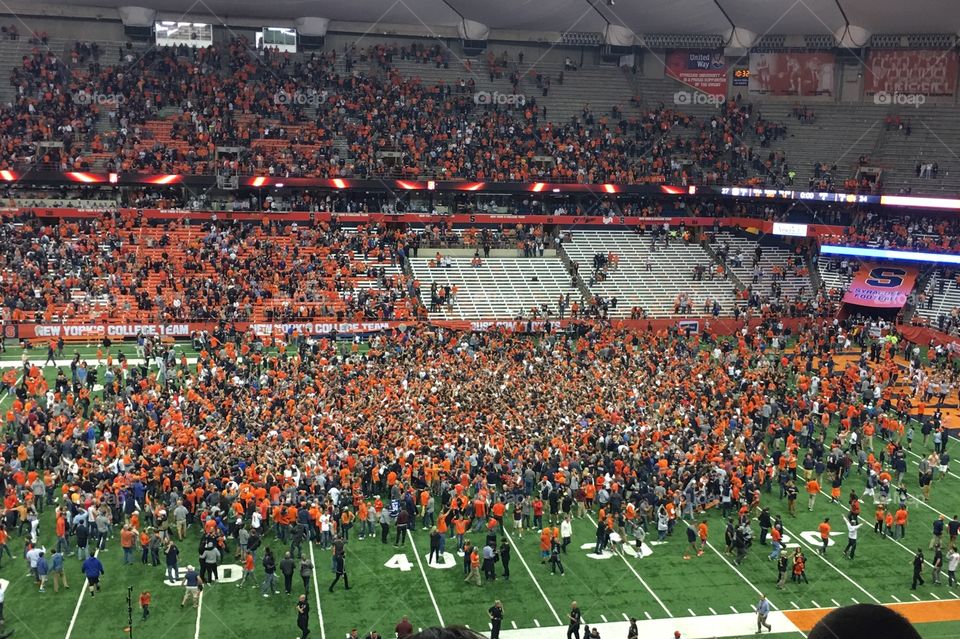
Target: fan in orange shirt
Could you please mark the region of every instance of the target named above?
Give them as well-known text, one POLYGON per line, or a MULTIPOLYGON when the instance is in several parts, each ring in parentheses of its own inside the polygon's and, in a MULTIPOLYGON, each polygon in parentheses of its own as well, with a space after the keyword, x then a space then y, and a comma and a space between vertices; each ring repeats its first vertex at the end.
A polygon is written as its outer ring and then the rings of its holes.
POLYGON ((818 551, 821 555, 825 555, 828 546, 831 529, 829 522, 829 517, 827 517, 819 524, 818 528, 822 544, 822 546, 818 551))

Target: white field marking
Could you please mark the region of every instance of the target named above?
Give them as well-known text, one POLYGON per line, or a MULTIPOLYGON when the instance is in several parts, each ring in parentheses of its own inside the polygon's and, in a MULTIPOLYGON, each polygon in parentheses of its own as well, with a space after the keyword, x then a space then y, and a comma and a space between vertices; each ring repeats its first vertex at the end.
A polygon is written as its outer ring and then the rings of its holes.
POLYGON ((645 611, 644 613, 648 620, 652 619, 652 617, 649 612, 645 611))
POLYGON ((511 622, 513 629, 517 629, 518 627, 516 623, 516 621, 511 621, 511 622))
POLYGON ((532 620, 534 621, 535 626, 539 628, 541 626, 540 622, 536 619, 532 620))
MULTIPOLYGON (((894 538, 889 536, 884 536, 884 538, 896 544, 912 555, 914 555, 914 552, 894 538)), ((932 561, 925 560, 924 564, 925 563, 931 567, 933 567, 932 561)), ((842 509, 846 510, 843 505, 836 501, 836 505, 842 509)), ((827 493, 822 490, 820 492, 824 495, 830 497, 827 493)))
POLYGON ((832 603, 837 607, 841 607, 841 604, 835 599, 831 599, 832 603))
POLYGON ((310 560, 314 567, 312 578, 313 576, 314 591, 316 603, 316 608, 318 616, 320 628, 320 635, 321 639, 325 639, 325 632, 323 616, 321 606, 317 574, 317 568, 314 553, 313 543, 310 540, 309 544, 310 560))
MULTIPOLYGON (((621 558, 628 568, 640 582, 666 613, 670 617, 674 616, 664 603, 634 568, 623 554, 618 553, 621 558)), ((588 512, 587 517, 595 527, 598 524, 588 512)))
POLYGON ((622 613, 622 617, 623 616, 625 620, 629 622, 630 618, 626 613, 622 613))
MULTIPOLYGON (((85 575, 80 590, 79 596, 64 639, 70 639, 75 625, 84 596, 87 592, 87 582, 85 575)), ((92 556, 96 557, 99 553, 100 549, 98 547, 92 556)))
POLYGON ((194 639, 199 639, 200 635, 200 625, 202 609, 203 599, 204 592, 202 590, 199 595, 198 602, 196 623, 194 639))
MULTIPOLYGON (((748 636, 754 636, 752 632, 756 624, 756 615, 752 611, 733 615, 729 613, 717 616, 681 617, 670 618, 662 617, 651 620, 638 621, 638 629, 641 637, 670 637, 675 630, 681 631, 685 637, 712 637, 733 639, 748 636)), ((539 628, 529 628, 501 631, 502 639, 544 639, 544 637, 562 637, 567 627, 563 626, 539 628)), ((783 612, 771 612, 767 620, 776 636, 806 637, 783 612)), ((630 623, 622 621, 590 623, 591 628, 596 627, 603 637, 623 637, 626 633, 630 623)))
POLYGON ((688 612, 689 612, 691 616, 697 616, 695 612, 692 609, 688 608, 688 612))
POLYGON ((608 621, 606 617, 602 614, 600 616, 602 621, 605 623, 609 622, 608 621))
POLYGON ((799 609, 799 605, 792 601, 791 600, 791 604, 795 609, 799 609))
POLYGON ((956 598, 960 598, 957 594, 952 591, 949 591, 949 593, 952 597, 956 598))
MULTIPOLYGON (((921 459, 926 457, 921 455, 910 450, 904 449, 908 454, 921 459)), ((955 478, 960 479, 960 475, 957 475, 951 471, 948 470, 948 474, 955 478)), ((914 465, 919 467, 919 462, 911 460, 914 465)), ((939 467, 937 469, 937 473, 940 474, 939 467)))
POLYGON ((822 555, 810 546, 800 537, 792 533, 784 527, 784 531, 799 543, 807 547, 812 553, 814 555, 820 559, 838 574, 865 594, 877 604, 881 603, 875 596, 861 586, 833 564, 822 555))
POLYGON ((488 622, 488 629, 491 630, 492 630, 492 622, 488 622))
POLYGON ((912 597, 917 601, 923 601, 915 594, 911 593, 911 597, 912 597))
POLYGON ((811 603, 813 606, 813 607, 818 609, 821 608, 820 604, 814 600, 811 599, 811 603))
POLYGON ((750 606, 753 611, 756 612, 757 608, 756 605, 751 604, 751 606, 750 606))
MULTIPOLYGON (((707 541, 706 545, 730 568, 758 595, 764 594, 754 585, 754 583, 749 579, 721 553, 715 548, 711 542, 707 541)), ((768 599, 770 605, 773 610, 777 610, 779 609, 772 601, 768 599)), ((688 523, 687 527, 691 527, 688 523)))
POLYGON ((933 592, 928 593, 935 599, 940 600, 941 598, 933 592))
POLYGON ((708 609, 711 613, 711 614, 715 615, 717 614, 715 610, 712 608, 708 608, 708 609))
POLYGON ((422 560, 416 547, 412 533, 411 535, 409 530, 407 536, 413 549, 414 554, 429 595, 434 607, 440 626, 444 626, 445 624, 443 619, 437 602, 424 569, 422 560))
POLYGON ((465 627, 468 629, 470 629, 470 626, 466 624, 465 623, 465 627))
POLYGON ((901 599, 900 601, 896 596, 892 595, 891 594, 891 599, 893 599, 893 601, 897 603, 901 603, 901 599))
POLYGON ((508 540, 513 547, 517 549, 517 555, 529 576, 534 583, 537 589, 546 603, 550 611, 559 625, 564 625, 559 615, 548 598, 531 570, 524 557, 523 553, 520 549, 514 542, 510 534, 505 529, 504 531, 508 540))
POLYGON ((851 601, 855 604, 859 604, 860 602, 855 598, 851 597, 851 601))
POLYGON ((734 613, 739 614, 735 607, 731 605, 730 608, 734 613))

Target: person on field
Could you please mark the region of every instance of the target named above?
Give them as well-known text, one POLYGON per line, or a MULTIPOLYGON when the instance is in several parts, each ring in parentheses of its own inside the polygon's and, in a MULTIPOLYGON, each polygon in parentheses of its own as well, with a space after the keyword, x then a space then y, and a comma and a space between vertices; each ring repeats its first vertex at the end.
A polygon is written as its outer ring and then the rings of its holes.
POLYGON ((101 590, 100 580, 105 571, 103 565, 96 555, 91 555, 84 560, 82 565, 82 569, 88 584, 88 590, 91 597, 95 597, 95 593, 101 590))
POLYGON ((490 632, 490 639, 499 639, 500 635, 500 631, 503 619, 503 608, 500 600, 496 600, 493 605, 488 610, 488 614, 490 618, 491 631, 490 632))
POLYGON ((762 593, 756 606, 757 622, 757 634, 761 633, 762 628, 765 627, 770 632, 772 632, 772 625, 767 622, 770 611, 770 603, 762 593))
POLYGON ((181 609, 185 606, 188 600, 192 601, 194 608, 198 608, 203 587, 204 582, 199 572, 192 565, 188 565, 183 580, 183 584, 185 588, 185 592, 180 604, 181 609))
POLYGON ((306 639, 310 633, 309 626, 309 621, 310 607, 306 597, 306 595, 301 594, 298 599, 297 604, 297 625, 301 633, 300 639, 306 639))
POLYGON ((582 621, 582 613, 576 601, 573 601, 568 615, 568 626, 567 628, 566 639, 580 639, 580 628, 582 621))

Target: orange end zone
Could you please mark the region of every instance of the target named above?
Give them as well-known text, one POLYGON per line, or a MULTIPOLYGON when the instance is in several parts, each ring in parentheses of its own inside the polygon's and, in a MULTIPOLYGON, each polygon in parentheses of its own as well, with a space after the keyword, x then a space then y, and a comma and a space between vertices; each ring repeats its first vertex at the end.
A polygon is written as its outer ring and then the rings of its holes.
MULTIPOLYGON (((894 604, 888 604, 887 607, 901 614, 914 624, 954 621, 960 621, 960 600, 951 600, 947 601, 921 602, 894 604)), ((831 608, 818 609, 783 611, 784 615, 802 631, 807 632, 813 628, 819 620, 831 612, 831 608)))

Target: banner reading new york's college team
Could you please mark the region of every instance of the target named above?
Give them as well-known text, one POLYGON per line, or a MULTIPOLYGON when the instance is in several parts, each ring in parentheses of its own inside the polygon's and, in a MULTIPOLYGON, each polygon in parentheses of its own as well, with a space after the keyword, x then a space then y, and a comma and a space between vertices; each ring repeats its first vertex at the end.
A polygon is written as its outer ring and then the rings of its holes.
POLYGON ((901 308, 906 304, 908 296, 913 290, 918 273, 917 268, 909 265, 884 265, 874 262, 863 262, 860 269, 855 275, 843 299, 845 303, 881 308, 901 308))

